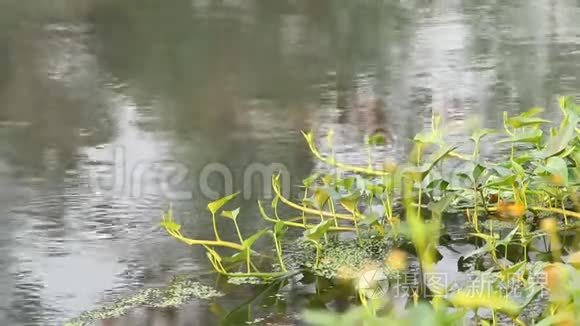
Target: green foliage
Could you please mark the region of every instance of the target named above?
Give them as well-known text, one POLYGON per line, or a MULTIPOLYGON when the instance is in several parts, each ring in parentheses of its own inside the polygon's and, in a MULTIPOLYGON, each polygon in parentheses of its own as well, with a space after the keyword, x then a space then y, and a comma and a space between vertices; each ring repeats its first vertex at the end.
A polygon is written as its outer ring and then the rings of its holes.
MULTIPOLYGON (((570 224, 569 219, 580 220, 578 209, 580 145, 579 108, 568 97, 560 100, 563 120, 548 133, 542 127, 556 124, 539 116, 543 110, 535 108, 515 116, 504 115, 503 137, 494 143, 512 150, 510 155, 485 164, 479 157, 479 147, 487 135, 503 133, 492 129, 470 129, 470 138, 474 145, 473 153, 460 153, 457 144, 447 144, 443 123, 439 116, 433 116, 431 130, 421 131, 414 139, 414 147, 406 163, 379 166, 373 161, 369 150, 369 162, 365 167, 345 164, 335 160, 333 148, 329 155, 319 152, 313 132, 303 133, 308 146, 315 157, 336 169, 331 174, 314 174, 303 181, 304 194, 301 201, 290 200, 282 195, 279 175, 271 176, 275 196, 270 206, 275 211, 272 219, 262 203, 258 202, 260 214, 272 226, 243 239, 237 224, 239 209, 221 211, 221 215, 234 222, 240 243, 227 242, 220 239, 215 223, 215 216, 237 193, 208 204, 214 222, 215 240, 189 239, 182 235, 180 225, 173 220, 171 209, 164 217, 161 225, 172 236, 189 245, 201 245, 206 249, 208 258, 217 272, 243 283, 247 280, 269 280, 299 273, 310 273, 330 279, 341 278, 346 269, 355 280, 370 271, 380 271, 384 275, 392 275, 393 270, 388 262, 398 267, 401 254, 389 256, 394 245, 402 246, 416 259, 421 283, 414 290, 413 305, 403 313, 392 310, 388 297, 371 298, 368 291, 359 289, 357 302, 363 305, 340 315, 330 312, 310 311, 305 314, 305 321, 317 325, 416 325, 454 325, 468 317, 470 310, 479 324, 498 324, 497 316, 521 325, 527 308, 539 298, 540 287, 532 283, 531 277, 537 273, 537 262, 528 260, 534 239, 549 240, 552 246, 549 260, 559 258, 555 248, 561 248, 557 235, 560 230, 577 230, 576 222, 570 224), (461 257, 458 264, 462 270, 485 270, 481 277, 492 285, 489 289, 471 292, 443 287, 436 288, 424 283, 426 273, 431 271, 440 254, 438 248, 445 246, 449 238, 444 227, 449 212, 465 217, 470 232, 466 237, 475 248, 471 253, 461 257), (287 229, 302 229, 302 236, 298 241, 301 260, 292 259, 282 241, 292 233, 287 229), (276 255, 261 254, 252 250, 253 244, 265 234, 271 235, 276 255), (547 216, 557 219, 557 229, 549 231, 537 223, 547 216), (522 292, 517 298, 501 292, 509 285, 518 285, 522 292), (278 214, 279 204, 297 212, 298 216, 283 217, 278 214), (258 256, 270 261, 271 265, 254 266, 258 256), (336 232, 345 232, 350 241, 338 240, 336 232), (233 255, 223 257, 218 248, 233 250, 233 255), (491 318, 478 316, 480 311, 491 311, 491 318), (381 243, 383 247, 371 253, 367 249, 376 248, 375 243, 381 243), (455 166, 453 173, 446 171, 446 166, 455 166)), ((558 303, 550 302, 549 309, 542 308, 544 320, 566 320, 571 316, 576 317, 580 302, 577 284, 559 288, 558 303)), ((379 146, 385 141, 380 134, 366 138, 366 146, 379 146)), ((578 271, 566 264, 560 264, 566 266, 566 280, 578 280, 578 271)), ((326 143, 332 148, 333 132, 326 136, 326 143)))
POLYGON ((229 195, 212 202, 207 205, 208 210, 213 214, 216 214, 219 210, 222 207, 237 196, 240 192, 236 192, 236 193, 229 195))

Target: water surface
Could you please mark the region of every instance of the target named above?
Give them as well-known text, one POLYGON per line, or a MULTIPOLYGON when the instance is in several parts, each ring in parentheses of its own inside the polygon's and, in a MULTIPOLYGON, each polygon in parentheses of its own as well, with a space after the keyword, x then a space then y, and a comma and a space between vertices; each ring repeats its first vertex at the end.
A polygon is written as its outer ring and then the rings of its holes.
MULTIPOLYGON (((201 250, 178 244, 156 228, 162 213, 172 202, 188 236, 211 237, 210 221, 205 206, 212 193, 247 189, 241 197, 244 231, 248 232, 263 224, 256 213, 255 199, 266 196, 258 179, 243 178, 255 164, 279 163, 289 171, 294 185, 316 168, 298 131, 336 129, 339 157, 348 162, 363 163, 366 155, 358 149, 368 131, 384 128, 393 138, 381 157, 395 160, 404 158, 408 138, 429 125, 433 111, 458 124, 477 116, 488 127, 500 126, 502 111, 519 112, 533 106, 547 107, 549 117, 556 117, 555 95, 576 94, 580 84, 580 6, 577 1, 522 0, 480 1, 439 0, 377 1, 224 1, 80 0, 32 1, 0 0, 0 285, 0 325, 58 325, 86 310, 146 286, 162 285, 175 273, 205 274, 210 268, 201 250), (231 171, 231 185, 214 173, 204 182, 203 172, 224 170, 231 171), (378 98, 384 102, 384 107, 372 106, 378 98)), ((167 325, 192 325, 217 322, 217 318, 202 301, 175 312, 146 311, 121 323, 147 325, 163 319, 167 325)), ((249 299, 248 291, 227 287, 228 296, 221 303, 230 310, 249 299)), ((212 283, 213 277, 199 277, 212 283)), ((301 306, 299 300, 287 306, 301 306)))

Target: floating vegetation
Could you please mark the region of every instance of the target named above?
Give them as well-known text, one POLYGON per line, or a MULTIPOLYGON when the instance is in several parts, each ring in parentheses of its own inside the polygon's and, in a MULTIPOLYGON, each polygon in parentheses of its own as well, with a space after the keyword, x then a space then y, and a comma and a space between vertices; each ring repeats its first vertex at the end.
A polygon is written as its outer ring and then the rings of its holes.
POLYGON ((231 274, 234 276, 229 278, 228 279, 228 283, 236 285, 255 285, 266 284, 271 282, 271 280, 263 278, 252 276, 243 276, 235 277, 235 274, 231 274))
POLYGON ((97 321, 107 319, 123 316, 131 310, 140 307, 166 308, 171 307, 177 307, 196 299, 206 300, 211 298, 223 296, 222 294, 210 287, 201 284, 191 279, 184 277, 177 277, 164 288, 150 288, 142 290, 130 296, 118 300, 112 303, 95 310, 86 312, 65 324, 67 326, 76 326, 91 325, 97 321))
MULTIPOLYGON (((431 128, 416 135, 407 162, 398 165, 375 163, 370 154, 366 166, 349 165, 337 161, 332 150, 333 134, 328 134, 324 141, 331 149, 330 154, 321 153, 313 133, 303 133, 312 154, 334 170, 326 174, 316 174, 304 180, 302 200, 287 199, 282 193, 279 175, 271 176, 275 197, 269 205, 258 201, 261 217, 271 225, 248 236, 241 234, 238 224, 240 209, 223 210, 238 194, 233 194, 208 204, 214 235, 213 239, 191 239, 181 233, 181 226, 175 221, 171 209, 164 215, 162 224, 169 235, 189 245, 198 245, 205 248, 209 261, 217 272, 239 283, 281 279, 304 271, 326 278, 351 278, 360 285, 360 276, 370 271, 381 270, 380 277, 407 270, 407 255, 411 256, 418 267, 418 281, 410 292, 411 306, 402 314, 392 309, 389 298, 369 294, 370 283, 359 287, 355 300, 361 306, 339 316, 332 312, 308 312, 304 317, 308 323, 323 325, 379 324, 392 325, 424 323, 431 325, 453 325, 469 319, 475 324, 490 325, 507 322, 522 325, 540 320, 546 325, 580 320, 580 277, 575 265, 565 263, 565 256, 570 255, 577 261, 578 240, 564 247, 565 234, 578 234, 580 199, 580 108, 570 98, 562 97, 559 101, 563 119, 557 124, 540 117, 542 110, 537 107, 513 117, 505 113, 503 130, 478 129, 470 131, 472 148, 469 152, 458 151, 459 144, 450 144, 446 138, 446 127, 439 116, 433 116, 431 128), (477 248, 459 258, 458 269, 478 275, 475 280, 490 286, 470 292, 447 284, 435 286, 430 275, 441 256, 438 249, 449 241, 443 223, 450 213, 463 216, 467 224, 466 240, 477 248), (507 148, 507 155, 492 162, 480 157, 480 144, 491 135, 497 138, 494 144, 507 148), (226 218, 234 225, 238 241, 226 241, 221 238, 216 222, 217 218, 226 218), (253 250, 254 243, 262 237, 271 238, 272 252, 260 253, 253 250), (303 231, 302 237, 291 246, 287 246, 288 228, 303 231), (279 205, 292 209, 295 215, 279 216, 279 205), (518 296, 507 294, 506 289, 522 289, 518 296), (544 283, 534 283, 539 274, 545 276, 544 283), (271 257, 271 264, 262 265, 263 257, 271 257)), ((368 137, 366 146, 379 146, 384 139, 380 137, 368 137)))
POLYGON ((386 261, 394 245, 392 240, 385 238, 366 238, 359 241, 347 240, 332 240, 325 243, 321 251, 319 264, 315 265, 315 246, 309 242, 305 241, 297 241, 286 258, 288 266, 298 269, 302 268, 311 272, 315 275, 330 279, 340 278, 341 279, 352 279, 369 269, 381 269, 388 274, 396 273, 396 269, 391 271, 386 261))

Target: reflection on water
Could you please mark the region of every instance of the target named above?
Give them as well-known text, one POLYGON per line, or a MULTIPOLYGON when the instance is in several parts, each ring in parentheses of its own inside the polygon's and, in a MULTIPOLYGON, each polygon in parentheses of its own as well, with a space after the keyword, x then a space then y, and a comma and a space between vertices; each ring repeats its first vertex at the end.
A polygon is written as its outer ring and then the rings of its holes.
MULTIPOLYGON (((193 194, 192 199, 173 202, 188 234, 201 237, 211 235, 198 175, 208 163, 222 163, 232 171, 234 188, 242 189, 244 169, 253 163, 282 163, 291 172, 294 184, 314 168, 298 130, 337 131, 337 155, 346 161, 361 163, 365 156, 358 148, 367 134, 380 129, 389 135, 390 143, 380 151, 380 159, 403 159, 409 137, 428 125, 433 111, 456 123, 477 115, 489 126, 497 126, 502 111, 520 111, 534 105, 551 108, 556 94, 574 94, 580 84, 580 41, 578 16, 580 9, 576 1, 460 1, 456 0, 363 2, 341 1, 173 1, 161 4, 151 0, 63 0, 44 2, 0 0, 0 219, 0 325, 54 325, 98 304, 146 285, 160 285, 176 272, 200 273, 209 267, 200 251, 177 244, 154 227, 171 199, 159 184, 165 173, 155 168, 155 163, 177 162, 188 169, 187 179, 171 185, 193 194)), ((184 311, 140 313, 123 324, 188 325, 198 320, 214 321, 204 304, 195 304, 184 311)), ((261 222, 256 218, 254 201, 243 203, 247 232, 261 222)), ((232 292, 225 301, 230 308, 246 300, 245 292, 232 292)), ((224 188, 220 179, 211 178, 210 185, 214 191, 224 188)), ((253 198, 261 197, 261 186, 255 183, 253 198)))

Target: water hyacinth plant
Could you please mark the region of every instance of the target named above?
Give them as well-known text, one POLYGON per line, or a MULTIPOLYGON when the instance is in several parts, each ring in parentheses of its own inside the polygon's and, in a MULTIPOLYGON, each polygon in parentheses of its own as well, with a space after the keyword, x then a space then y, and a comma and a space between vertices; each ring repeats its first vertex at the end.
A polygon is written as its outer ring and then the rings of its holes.
MULTIPOLYGON (((469 320, 476 324, 493 325, 505 323, 550 325, 580 320, 580 277, 578 269, 578 227, 580 223, 580 128, 580 107, 564 96, 559 102, 562 118, 559 125, 540 117, 542 110, 535 108, 515 116, 504 115, 503 130, 477 129, 471 133, 472 151, 463 152, 446 140, 445 126, 439 117, 433 117, 431 129, 420 133, 413 140, 413 148, 406 163, 378 164, 370 154, 366 165, 358 166, 337 162, 332 148, 328 156, 320 150, 312 133, 303 133, 308 146, 316 158, 332 168, 333 172, 312 175, 303 182, 304 192, 300 199, 286 198, 281 191, 280 177, 272 175, 272 184, 275 196, 270 207, 258 201, 260 216, 272 226, 245 237, 238 227, 239 209, 223 210, 237 194, 230 195, 209 204, 215 239, 190 239, 182 234, 171 210, 164 215, 162 225, 171 236, 187 244, 203 246, 212 265, 217 272, 228 277, 252 277, 270 281, 302 273, 312 273, 333 278, 351 279, 356 293, 351 302, 361 304, 340 316, 328 311, 310 311, 303 317, 310 324, 410 325, 419 322, 426 325, 453 325, 469 320), (464 217, 467 235, 461 240, 477 248, 459 259, 457 267, 473 276, 470 282, 483 282, 487 287, 474 291, 434 285, 430 276, 441 255, 439 251, 450 240, 444 225, 450 215, 464 217), (414 271, 419 278, 409 297, 411 303, 404 312, 393 309, 391 291, 369 295, 368 287, 356 290, 362 276, 372 275, 377 278, 364 284, 374 284, 406 271, 414 271), (497 145, 506 147, 507 155, 491 163, 481 157, 480 145, 492 137, 497 145), (238 241, 225 241, 220 236, 215 221, 220 216, 232 220, 238 241), (258 253, 252 249, 253 244, 265 235, 272 239, 272 252, 258 253), (345 250, 333 250, 337 245, 361 252, 342 256, 358 257, 353 264, 335 254, 345 250), (298 263, 293 257, 292 244, 299 244, 303 259, 298 263), (289 229, 303 231, 302 237, 288 242, 289 229), (278 205, 283 205, 295 212, 292 216, 280 216, 278 205), (518 296, 505 292, 514 286, 521 290, 518 296), (536 281, 540 275, 544 277, 544 283, 536 281)), ((385 139, 371 136, 367 140, 367 146, 378 146, 385 139)), ((330 133, 325 140, 331 145, 333 137, 330 133)))

